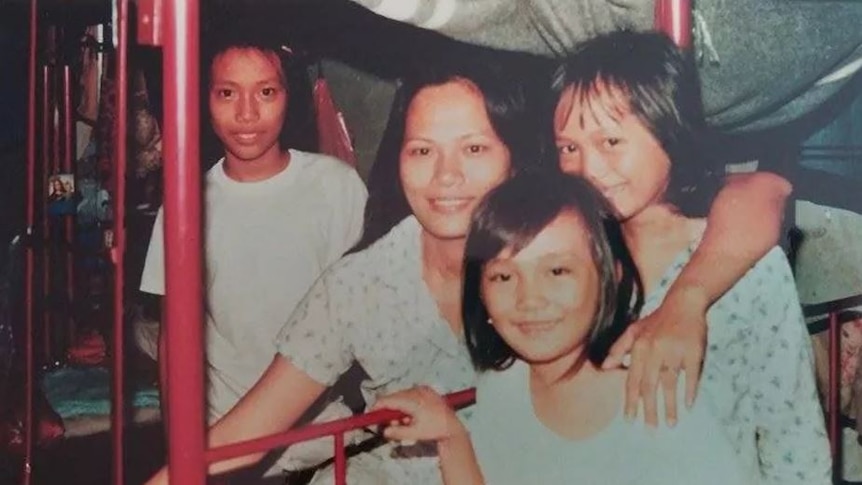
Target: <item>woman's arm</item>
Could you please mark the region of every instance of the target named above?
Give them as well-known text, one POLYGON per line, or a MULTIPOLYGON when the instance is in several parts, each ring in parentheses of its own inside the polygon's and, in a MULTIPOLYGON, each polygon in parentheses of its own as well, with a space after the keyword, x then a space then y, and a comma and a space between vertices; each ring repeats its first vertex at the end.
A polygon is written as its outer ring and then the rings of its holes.
POLYGON ((793 187, 783 177, 765 172, 729 175, 727 182, 715 199, 708 216, 708 225, 702 241, 689 262, 669 290, 661 306, 654 313, 631 326, 612 348, 604 366, 608 368, 621 365, 624 355, 631 353, 631 363, 627 387, 626 412, 630 417, 636 413, 639 401, 643 397, 646 422, 653 425, 657 423, 656 393, 659 386, 668 395, 666 412, 669 423, 676 421, 675 392, 679 370, 686 370, 686 404, 691 405, 694 400, 705 350, 706 328, 706 312, 713 303, 746 274, 748 270, 779 241, 785 203, 793 187))
POLYGON ((391 440, 410 442, 421 441, 435 441, 437 444, 442 476, 446 485, 485 485, 468 432, 455 413, 438 393, 426 386, 420 386, 415 388, 394 393, 379 400, 372 406, 372 410, 389 409, 400 411, 408 415, 404 420, 391 423, 384 431, 384 436, 391 440))
MULTIPOLYGON (((282 356, 277 355, 256 385, 224 416, 209 430, 208 445, 212 447, 262 437, 288 429, 324 390, 325 386, 314 380, 282 356)), ((256 453, 211 464, 208 471, 212 474, 233 470, 257 463, 266 453, 256 453)), ((147 482, 148 485, 169 484, 167 466, 147 482)))

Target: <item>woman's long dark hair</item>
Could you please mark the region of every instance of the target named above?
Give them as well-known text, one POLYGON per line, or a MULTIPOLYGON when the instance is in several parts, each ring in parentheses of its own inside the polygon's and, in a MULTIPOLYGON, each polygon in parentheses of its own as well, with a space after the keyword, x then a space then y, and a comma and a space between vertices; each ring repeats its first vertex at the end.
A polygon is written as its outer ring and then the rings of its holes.
POLYGON ((587 181, 551 170, 515 176, 491 191, 479 205, 473 215, 465 249, 462 312, 467 346, 475 367, 480 370, 501 370, 511 365, 516 356, 513 350, 488 322, 489 314, 481 296, 482 273, 486 263, 508 248, 517 253, 526 246, 561 213, 570 212, 579 216, 591 242, 590 253, 598 271, 600 288, 596 310, 587 345, 587 357, 597 365, 604 360, 611 346, 637 316, 643 303, 643 290, 637 269, 624 241, 620 225, 606 201, 587 181))
POLYGON ((521 72, 517 63, 504 64, 496 59, 485 58, 478 54, 468 59, 458 59, 447 62, 427 63, 411 69, 409 74, 399 83, 391 109, 387 126, 378 149, 376 160, 370 171, 368 180, 369 196, 366 206, 362 239, 349 252, 357 252, 366 248, 382 237, 401 221, 412 213, 405 196, 399 174, 399 158, 404 136, 407 111, 412 100, 423 88, 460 80, 471 83, 482 93, 489 120, 497 135, 507 147, 511 156, 513 174, 528 168, 523 162, 540 160, 535 155, 547 150, 549 146, 537 128, 540 114, 539 101, 534 97, 539 91, 540 77, 521 72))
POLYGON ((712 154, 715 137, 706 123, 697 71, 693 58, 682 51, 663 33, 618 31, 593 38, 585 42, 559 66, 553 77, 552 90, 554 94, 549 112, 553 113, 566 89, 573 89, 577 102, 593 109, 606 109, 610 115, 629 109, 661 144, 671 161, 670 180, 665 199, 690 217, 705 215, 720 184, 719 167, 712 154), (605 98, 619 106, 601 106, 605 98))

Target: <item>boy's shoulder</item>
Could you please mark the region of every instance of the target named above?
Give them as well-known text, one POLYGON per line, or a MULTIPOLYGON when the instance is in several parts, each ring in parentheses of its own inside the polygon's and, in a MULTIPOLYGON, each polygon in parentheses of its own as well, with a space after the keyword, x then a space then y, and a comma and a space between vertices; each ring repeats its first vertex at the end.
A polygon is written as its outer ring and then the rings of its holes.
POLYGON ((337 158, 324 154, 307 152, 291 149, 291 161, 302 177, 314 178, 325 177, 347 177, 358 176, 355 169, 347 163, 337 158))

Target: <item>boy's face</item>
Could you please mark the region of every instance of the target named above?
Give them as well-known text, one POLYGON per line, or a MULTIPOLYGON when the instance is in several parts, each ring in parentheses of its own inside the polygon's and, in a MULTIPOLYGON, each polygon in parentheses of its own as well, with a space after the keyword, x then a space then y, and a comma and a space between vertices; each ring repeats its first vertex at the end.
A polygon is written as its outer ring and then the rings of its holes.
POLYGON ((216 56, 211 67, 211 82, 209 96, 209 105, 213 129, 225 147, 226 163, 277 161, 280 157, 279 136, 284 122, 288 99, 280 62, 276 54, 252 48, 231 48, 216 56))

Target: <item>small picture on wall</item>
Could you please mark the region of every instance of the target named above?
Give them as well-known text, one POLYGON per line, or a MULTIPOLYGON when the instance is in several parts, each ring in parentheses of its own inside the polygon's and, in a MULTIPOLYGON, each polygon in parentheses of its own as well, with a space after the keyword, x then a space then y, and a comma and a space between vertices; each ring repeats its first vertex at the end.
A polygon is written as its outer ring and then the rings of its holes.
POLYGON ((75 210, 75 197, 74 199, 75 190, 74 175, 70 174, 56 174, 49 177, 47 189, 48 205, 48 212, 53 215, 61 215, 74 214, 75 210))

